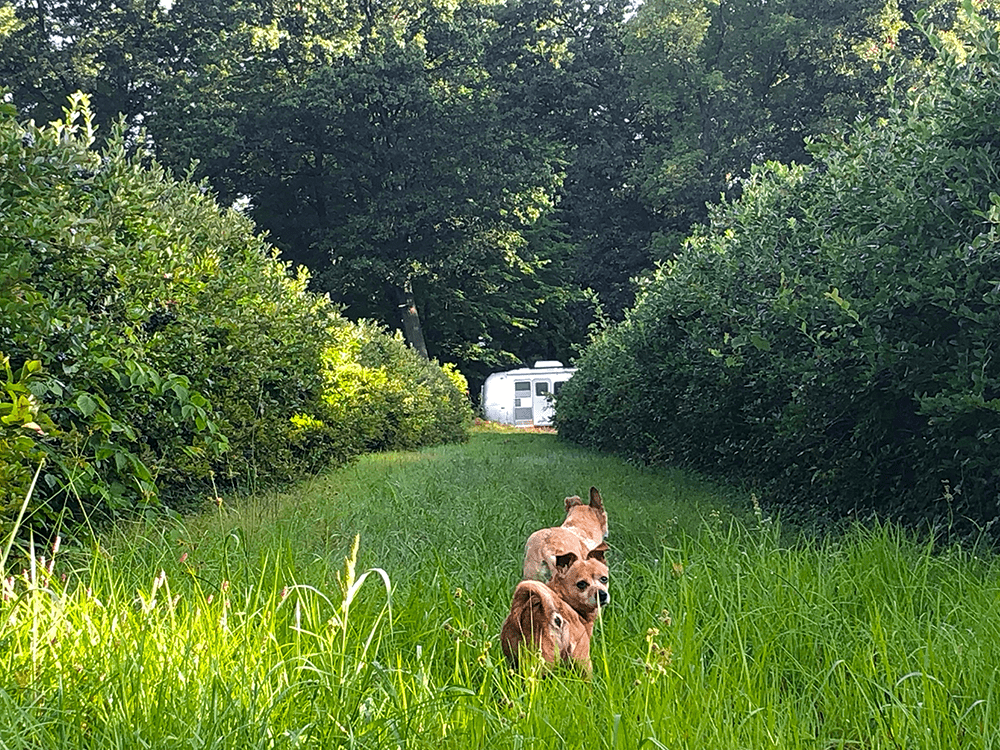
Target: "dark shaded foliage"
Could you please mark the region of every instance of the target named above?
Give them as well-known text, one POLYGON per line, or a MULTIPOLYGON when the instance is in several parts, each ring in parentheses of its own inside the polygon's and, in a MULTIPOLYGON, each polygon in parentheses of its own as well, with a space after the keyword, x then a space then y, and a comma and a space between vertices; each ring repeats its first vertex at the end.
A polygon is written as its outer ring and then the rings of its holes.
POLYGON ((806 516, 836 517, 873 511, 908 521, 969 518, 987 524, 997 516, 1000 451, 1000 369, 994 352, 1000 331, 1000 132, 995 114, 1000 108, 1000 39, 986 22, 973 24, 966 50, 954 53, 937 40, 939 59, 933 81, 908 107, 856 127, 847 139, 826 139, 812 147, 815 164, 809 168, 771 164, 755 173, 741 199, 714 209, 710 225, 690 238, 681 255, 658 274, 626 321, 595 342, 561 396, 557 418, 562 436, 647 461, 681 461, 713 472, 762 482, 773 502, 785 502, 806 516))

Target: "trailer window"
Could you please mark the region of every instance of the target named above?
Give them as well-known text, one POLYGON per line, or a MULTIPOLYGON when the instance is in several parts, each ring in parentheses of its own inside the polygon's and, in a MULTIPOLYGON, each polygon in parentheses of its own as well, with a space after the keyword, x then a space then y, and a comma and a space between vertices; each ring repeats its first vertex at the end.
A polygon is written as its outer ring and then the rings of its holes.
POLYGON ((553 394, 558 396, 560 392, 565 381, 556 381, 553 385, 553 394))
POLYGON ((531 385, 530 381, 515 381, 514 386, 514 393, 515 399, 514 403, 515 407, 522 407, 522 401, 527 401, 530 407, 531 395, 531 385))
POLYGON ((545 396, 548 392, 548 382, 542 381, 535 383, 535 396, 545 396))

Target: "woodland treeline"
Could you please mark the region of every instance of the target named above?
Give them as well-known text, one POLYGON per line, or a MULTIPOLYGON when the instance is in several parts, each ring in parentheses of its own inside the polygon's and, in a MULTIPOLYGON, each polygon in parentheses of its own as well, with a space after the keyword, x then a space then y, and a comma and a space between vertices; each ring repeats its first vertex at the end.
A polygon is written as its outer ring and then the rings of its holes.
POLYGON ((463 439, 470 414, 464 373, 475 390, 486 372, 518 362, 581 356, 556 411, 562 436, 646 462, 679 462, 755 484, 764 503, 781 502, 814 519, 875 512, 910 521, 940 519, 991 528, 997 512, 1000 429, 1000 372, 997 365, 1000 197, 1000 15, 996 2, 658 0, 593 4, 538 0, 371 3, 188 0, 32 2, 0 4, 0 158, 0 418, 0 517, 13 519, 40 464, 33 514, 44 523, 91 511, 104 515, 227 485, 250 488, 368 450, 463 439), (378 326, 402 329, 408 346, 378 326))
MULTIPOLYGON (((580 352, 593 328, 621 319, 635 301, 636 281, 675 256, 692 226, 707 219, 708 204, 739 195, 752 166, 770 160, 809 163, 808 138, 842 131, 859 117, 883 115, 904 92, 921 85, 936 52, 916 22, 961 33, 962 16, 951 0, 654 0, 636 5, 620 0, 597 4, 557 0, 365 2, 334 0, 95 0, 89 2, 19 1, 0 5, 0 78, 22 115, 41 124, 60 117, 68 95, 77 90, 90 94, 99 144, 122 117, 128 147, 148 146, 173 173, 206 180, 221 205, 236 205, 267 233, 284 258, 310 268, 312 290, 328 293, 350 318, 371 318, 402 329, 413 346, 459 366, 475 385, 491 369, 541 358, 569 359, 580 352)), ((995 13, 993 0, 982 0, 980 13, 995 13)))

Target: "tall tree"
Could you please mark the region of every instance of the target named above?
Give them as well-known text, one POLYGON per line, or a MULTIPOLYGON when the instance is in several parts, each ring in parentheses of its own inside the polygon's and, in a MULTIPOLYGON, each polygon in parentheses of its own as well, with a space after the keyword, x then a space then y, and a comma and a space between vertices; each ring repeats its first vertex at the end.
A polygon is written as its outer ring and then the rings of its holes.
POLYGON ((638 136, 639 102, 633 94, 634 72, 626 67, 626 20, 632 2, 617 0, 602 4, 570 4, 572 30, 571 59, 563 66, 571 85, 560 105, 560 139, 568 145, 566 176, 559 198, 558 213, 574 249, 575 279, 580 286, 596 292, 603 312, 616 319, 634 302, 634 276, 653 266, 649 254, 650 240, 658 225, 654 214, 644 202, 632 177, 641 158, 643 142, 638 136))
MULTIPOLYGON (((198 104, 222 90, 225 101, 195 126, 163 117, 151 126, 156 140, 177 164, 211 144, 219 148, 205 172, 214 184, 249 199, 249 210, 293 259, 313 267, 318 284, 355 314, 401 324, 412 344, 422 350, 417 294, 446 294, 455 299, 482 296, 485 287, 505 287, 507 292, 476 312, 486 320, 516 317, 523 302, 512 282, 532 274, 546 260, 535 255, 524 234, 549 208, 559 177, 547 145, 510 130, 502 112, 502 93, 492 87, 482 59, 482 35, 493 23, 487 8, 470 4, 453 10, 428 8, 413 24, 388 23, 363 28, 355 44, 325 60, 317 60, 300 75, 290 69, 267 70, 257 87, 261 56, 254 58, 255 71, 240 65, 232 73, 209 63, 205 74, 189 76, 198 104), (223 124, 213 139, 208 131, 214 122, 223 124), (210 74, 221 80, 203 88, 210 74)), ((456 343, 435 339, 438 353, 456 343)), ((279 31, 276 42, 280 50, 285 41, 279 31)))
POLYGON ((165 16, 159 0, 15 0, 0 7, 0 82, 9 89, 24 115, 43 123, 60 118, 69 95, 78 90, 88 93, 94 109, 98 133, 102 138, 111 131, 108 125, 123 112, 132 126, 139 125, 152 110, 159 78, 158 63, 164 56, 163 24, 165 16))
POLYGON ((934 54, 917 27, 917 16, 925 9, 946 28, 956 23, 956 0, 911 0, 902 4, 892 0, 776 0, 647 0, 630 21, 627 60, 641 108, 638 135, 643 143, 642 161, 632 175, 646 203, 660 221, 659 258, 669 258, 692 225, 707 217, 706 205, 725 193, 735 197, 751 166, 768 160, 808 162, 807 138, 843 128, 861 114, 879 114, 920 75, 924 58, 934 54))

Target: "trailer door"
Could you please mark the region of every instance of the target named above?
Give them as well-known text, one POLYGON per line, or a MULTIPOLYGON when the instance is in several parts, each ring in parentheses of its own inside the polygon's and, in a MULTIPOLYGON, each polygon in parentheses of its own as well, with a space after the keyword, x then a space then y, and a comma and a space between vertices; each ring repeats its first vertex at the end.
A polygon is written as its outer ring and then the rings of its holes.
POLYGON ((533 402, 534 410, 534 424, 540 426, 551 425, 554 415, 554 405, 551 397, 550 390, 551 384, 549 380, 535 379, 534 382, 533 402))
POLYGON ((514 381, 514 424, 517 426, 529 426, 533 425, 533 410, 532 387, 530 380, 514 381))

